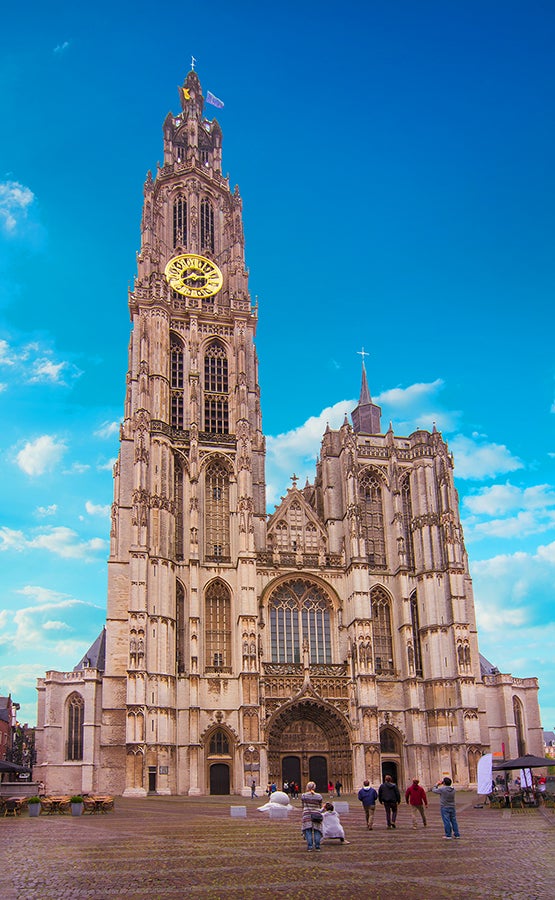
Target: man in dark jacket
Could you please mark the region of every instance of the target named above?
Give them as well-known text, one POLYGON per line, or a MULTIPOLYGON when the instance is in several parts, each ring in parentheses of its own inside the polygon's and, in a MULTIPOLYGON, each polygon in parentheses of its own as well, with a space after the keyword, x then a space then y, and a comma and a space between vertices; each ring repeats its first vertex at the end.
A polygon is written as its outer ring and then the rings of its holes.
POLYGON ((370 786, 369 780, 365 780, 363 783, 363 787, 358 791, 358 799, 362 802, 365 814, 367 826, 368 830, 372 830, 374 817, 376 800, 378 799, 378 794, 374 788, 370 786))
POLYGON ((395 829, 397 815, 398 805, 401 799, 400 792, 397 786, 390 775, 386 775, 384 781, 380 786, 378 792, 378 798, 380 803, 384 805, 388 829, 395 829))
POLYGON ((419 813, 422 819, 425 828, 427 825, 425 809, 428 805, 426 791, 419 785, 419 779, 415 778, 410 786, 406 789, 405 796, 406 802, 410 807, 412 818, 412 828, 417 829, 417 813, 419 813))

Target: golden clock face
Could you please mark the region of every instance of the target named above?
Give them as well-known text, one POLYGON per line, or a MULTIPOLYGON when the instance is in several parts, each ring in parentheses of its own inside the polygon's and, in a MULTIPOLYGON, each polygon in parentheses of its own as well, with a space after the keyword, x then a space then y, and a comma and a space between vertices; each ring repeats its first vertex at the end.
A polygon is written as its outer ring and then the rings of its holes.
POLYGON ((193 298, 206 298, 214 295, 221 289, 223 282, 223 276, 217 265, 210 260, 197 254, 182 254, 169 261, 165 269, 165 276, 171 288, 181 294, 193 298))

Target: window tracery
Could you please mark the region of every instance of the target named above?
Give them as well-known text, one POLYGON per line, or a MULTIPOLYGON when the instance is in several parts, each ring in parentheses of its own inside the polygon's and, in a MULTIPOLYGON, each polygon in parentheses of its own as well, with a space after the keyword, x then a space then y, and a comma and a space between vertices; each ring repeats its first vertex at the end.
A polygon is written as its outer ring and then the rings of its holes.
POLYGON ((382 587, 376 587, 371 592, 370 596, 372 612, 374 645, 374 661, 376 674, 394 674, 393 646, 391 620, 391 606, 390 599, 382 587))
POLYGON ((417 598, 417 593, 415 590, 410 598, 411 623, 412 629, 412 642, 414 654, 414 671, 416 676, 423 677, 422 657, 422 653, 420 635, 420 631, 419 616, 417 598))
POLYGON ((175 200, 173 206, 173 247, 181 246, 186 248, 187 244, 187 202, 184 197, 178 196, 175 200))
POLYGON ((378 476, 371 471, 366 471, 361 477, 359 483, 359 495, 361 511, 361 527, 362 535, 366 541, 367 556, 369 565, 374 568, 384 568, 386 564, 385 549, 385 537, 382 492, 382 483, 378 476))
POLYGON ((170 365, 171 417, 171 426, 177 429, 183 430, 184 424, 184 359, 183 346, 181 341, 176 335, 172 334, 170 340, 170 365))
POLYGON ((304 640, 308 642, 311 664, 331 663, 330 604, 328 597, 318 585, 303 579, 291 579, 278 586, 271 595, 269 602, 271 649, 272 661, 278 663, 290 662, 295 663, 301 662, 301 650, 304 640))
POLYGON ((231 667, 231 598, 229 588, 222 582, 218 580, 207 587, 205 598, 205 633, 206 667, 218 669, 231 667))
POLYGON ((207 348, 204 358, 204 430, 209 433, 222 434, 229 434, 229 420, 228 397, 229 386, 228 375, 228 362, 225 349, 219 341, 213 341, 207 348))
POLYGON ((66 759, 69 761, 83 760, 84 713, 84 699, 79 693, 74 693, 68 698, 67 709, 67 738, 66 759))
POLYGON ((404 536, 404 545, 406 564, 410 570, 414 570, 414 552, 413 533, 411 528, 412 518, 412 507, 409 475, 403 479, 401 486, 402 520, 404 536))
POLYGON ((211 202, 205 198, 201 201, 200 208, 200 223, 201 245, 201 251, 209 251, 214 254, 215 245, 214 222, 214 211, 211 202))
POLYGON ((214 460, 207 466, 205 474, 205 538, 206 558, 215 560, 226 561, 230 560, 229 499, 229 474, 223 463, 218 460, 214 460))

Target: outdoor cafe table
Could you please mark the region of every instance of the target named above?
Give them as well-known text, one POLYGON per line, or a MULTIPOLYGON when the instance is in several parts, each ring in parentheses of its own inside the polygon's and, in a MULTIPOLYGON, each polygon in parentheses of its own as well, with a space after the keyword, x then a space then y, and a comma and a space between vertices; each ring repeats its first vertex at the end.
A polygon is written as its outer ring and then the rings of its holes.
POLYGON ((58 814, 64 814, 69 807, 70 798, 67 796, 50 796, 44 799, 49 802, 50 806, 48 813, 49 815, 58 814))

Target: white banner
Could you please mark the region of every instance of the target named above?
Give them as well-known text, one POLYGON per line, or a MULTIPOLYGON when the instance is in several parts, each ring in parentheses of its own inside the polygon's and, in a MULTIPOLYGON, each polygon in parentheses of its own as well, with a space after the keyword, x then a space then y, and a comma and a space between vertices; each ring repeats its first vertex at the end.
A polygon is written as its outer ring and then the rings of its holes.
POLYGON ((478 763, 477 770, 477 793, 480 795, 489 795, 492 791, 492 753, 488 753, 481 757, 478 763))

